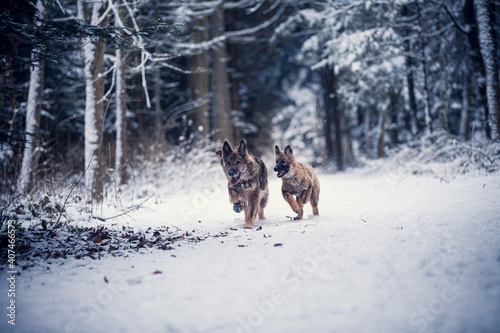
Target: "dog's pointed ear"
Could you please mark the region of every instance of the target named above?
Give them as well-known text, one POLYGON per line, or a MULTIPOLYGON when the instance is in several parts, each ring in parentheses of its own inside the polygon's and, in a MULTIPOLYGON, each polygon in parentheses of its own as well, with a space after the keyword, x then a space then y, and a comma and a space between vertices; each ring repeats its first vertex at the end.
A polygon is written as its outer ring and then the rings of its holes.
POLYGON ((280 150, 278 145, 275 145, 275 151, 276 155, 279 155, 280 154, 280 150))
POLYGON ((232 151, 232 149, 230 145, 227 141, 225 141, 223 147, 222 152, 223 156, 228 156, 232 151))
POLYGON ((239 146, 238 151, 238 152, 241 156, 245 156, 247 153, 247 149, 246 142, 242 139, 239 146))
POLYGON ((293 151, 291 147, 290 146, 289 144, 285 149, 284 152, 288 159, 293 159, 294 157, 293 151))

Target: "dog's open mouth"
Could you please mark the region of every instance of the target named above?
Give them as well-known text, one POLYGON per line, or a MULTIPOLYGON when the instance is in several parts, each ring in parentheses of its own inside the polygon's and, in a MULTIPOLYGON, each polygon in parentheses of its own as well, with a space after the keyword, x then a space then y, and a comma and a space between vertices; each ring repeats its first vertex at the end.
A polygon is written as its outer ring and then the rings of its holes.
POLYGON ((241 169, 237 174, 229 175, 228 175, 230 178, 230 184, 233 185, 239 184, 242 172, 241 169))
POLYGON ((239 183, 240 179, 240 175, 238 175, 234 177, 231 177, 230 181, 231 185, 235 185, 239 183))
POLYGON ((287 172, 286 170, 280 170, 279 172, 278 170, 277 177, 278 177, 280 178, 284 176, 287 172))

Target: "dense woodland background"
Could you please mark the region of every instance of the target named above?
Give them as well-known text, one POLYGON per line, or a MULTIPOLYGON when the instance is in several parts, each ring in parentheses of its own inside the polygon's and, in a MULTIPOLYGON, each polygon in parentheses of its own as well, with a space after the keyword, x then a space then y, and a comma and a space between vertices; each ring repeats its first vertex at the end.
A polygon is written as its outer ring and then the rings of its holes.
POLYGON ((0 179, 4 204, 14 193, 30 193, 49 180, 69 179, 73 185, 83 173, 89 201, 102 200, 104 183, 126 183, 130 178, 130 170, 142 161, 167 153, 184 154, 191 149, 226 139, 234 143, 246 137, 251 150, 257 154, 272 154, 274 144, 290 144, 300 150, 309 162, 333 172, 358 163, 360 159, 382 158, 390 149, 418 140, 432 142, 444 136, 452 142, 492 142, 499 139, 500 109, 499 97, 500 25, 500 0, 398 0, 370 1, 324 0, 242 0, 238 1, 84 0, 1 0, 0 5, 0 179))

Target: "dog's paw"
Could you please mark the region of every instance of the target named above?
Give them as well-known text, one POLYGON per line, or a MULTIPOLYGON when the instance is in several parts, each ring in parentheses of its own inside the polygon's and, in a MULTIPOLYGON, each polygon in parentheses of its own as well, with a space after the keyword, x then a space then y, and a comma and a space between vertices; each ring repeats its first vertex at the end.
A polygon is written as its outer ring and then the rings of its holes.
POLYGON ((243 208, 240 202, 235 203, 233 205, 233 209, 236 213, 240 213, 243 209, 243 208))

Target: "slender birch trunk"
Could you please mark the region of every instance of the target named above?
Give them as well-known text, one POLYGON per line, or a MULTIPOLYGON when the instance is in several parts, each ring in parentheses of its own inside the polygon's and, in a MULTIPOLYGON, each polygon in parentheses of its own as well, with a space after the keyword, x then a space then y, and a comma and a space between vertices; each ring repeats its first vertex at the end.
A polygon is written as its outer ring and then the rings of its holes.
MULTIPOLYGON (((25 126, 25 144, 20 175, 18 181, 18 191, 21 193, 26 193, 32 190, 34 179, 34 174, 38 167, 38 153, 40 137, 39 133, 40 125, 40 118, 43 87, 44 60, 33 62, 31 69, 30 79, 27 104, 25 126)), ((46 18, 47 12, 45 7, 41 0, 37 0, 37 7, 43 20, 46 18)))
MULTIPOLYGON (((86 41, 83 48, 84 56, 84 71, 86 87, 85 116, 85 186, 87 193, 87 202, 98 201, 102 201, 103 187, 101 172, 101 158, 99 152, 102 134, 102 123, 103 111, 101 98, 103 94, 102 89, 102 79, 97 76, 102 73, 102 66, 100 58, 104 55, 102 41, 86 41)), ((78 0, 78 13, 79 19, 84 20, 92 25, 99 25, 100 13, 103 6, 103 2, 86 2, 78 0)))
POLYGON ((33 174, 36 170, 36 162, 34 157, 37 144, 36 143, 40 136, 36 134, 39 130, 40 113, 39 106, 41 100, 42 90, 42 69, 39 61, 34 62, 31 72, 26 114, 25 129, 25 144, 18 188, 19 192, 24 193, 28 192, 32 189, 33 183, 33 174))
MULTIPOLYGON (((127 182, 126 159, 126 94, 124 85, 125 77, 124 75, 125 63, 123 59, 123 53, 121 49, 117 48, 115 52, 116 80, 116 94, 115 109, 116 115, 115 124, 116 136, 115 159, 115 179, 118 184, 124 184, 127 182)), ((122 9, 119 7, 114 9, 115 21, 115 26, 120 27, 123 22, 123 18, 122 9)), ((122 0, 118 0, 116 4, 120 6, 122 0)))
POLYGON ((488 8, 488 1, 484 0, 475 0, 474 3, 476 11, 476 17, 478 29, 480 49, 485 69, 488 113, 488 120, 491 130, 491 138, 494 140, 499 139, 500 125, 500 105, 499 101, 500 93, 500 84, 498 68, 495 58, 495 47, 492 36, 490 18, 488 8))

